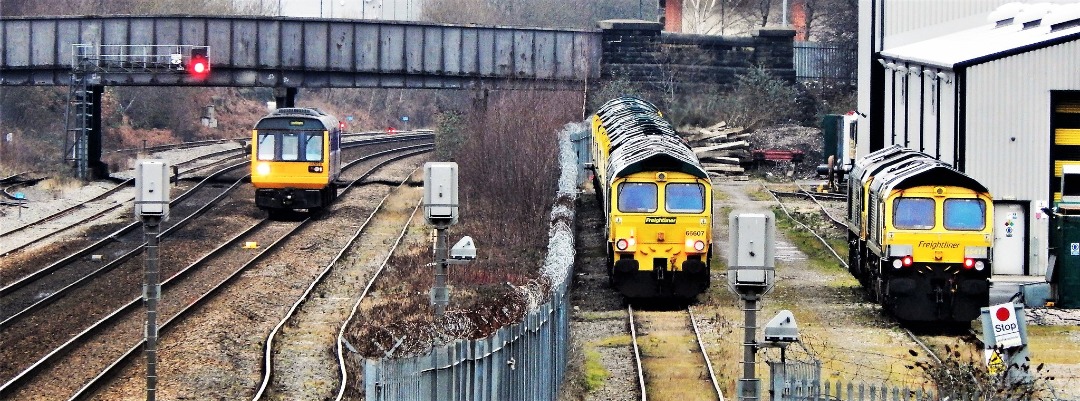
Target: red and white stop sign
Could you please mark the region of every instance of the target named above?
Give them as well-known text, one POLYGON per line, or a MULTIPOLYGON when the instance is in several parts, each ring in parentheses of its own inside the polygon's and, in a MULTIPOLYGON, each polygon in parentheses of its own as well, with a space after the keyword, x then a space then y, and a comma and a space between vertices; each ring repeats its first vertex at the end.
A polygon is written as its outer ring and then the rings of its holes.
POLYGON ((993 329, 992 333, 997 346, 1007 348, 1018 347, 1023 345, 1016 316, 1014 303, 1009 303, 995 305, 990 307, 991 323, 993 329))

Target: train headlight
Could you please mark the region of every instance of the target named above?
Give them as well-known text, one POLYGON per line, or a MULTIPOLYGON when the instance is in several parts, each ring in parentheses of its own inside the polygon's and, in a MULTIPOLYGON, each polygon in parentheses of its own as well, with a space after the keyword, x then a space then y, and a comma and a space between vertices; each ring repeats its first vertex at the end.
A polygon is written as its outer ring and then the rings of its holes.
POLYGON ((256 166, 256 170, 259 175, 266 175, 270 174, 270 165, 266 163, 261 163, 256 166))
POLYGON ((894 259, 892 262, 892 266, 896 269, 900 269, 902 266, 902 260, 900 259, 894 259))
POLYGON ((705 245, 704 241, 700 240, 698 240, 694 242, 693 246, 696 251, 701 252, 705 250, 705 245))
POLYGON ((978 271, 983 271, 985 268, 985 264, 983 261, 979 260, 974 263, 974 268, 978 271))
POLYGON ((618 250, 623 251, 621 250, 625 250, 628 248, 629 244, 628 240, 624 239, 618 239, 615 245, 618 250))
POLYGON ((913 260, 912 256, 909 255, 894 259, 893 258, 892 265, 895 269, 900 269, 904 267, 908 267, 913 264, 913 260))

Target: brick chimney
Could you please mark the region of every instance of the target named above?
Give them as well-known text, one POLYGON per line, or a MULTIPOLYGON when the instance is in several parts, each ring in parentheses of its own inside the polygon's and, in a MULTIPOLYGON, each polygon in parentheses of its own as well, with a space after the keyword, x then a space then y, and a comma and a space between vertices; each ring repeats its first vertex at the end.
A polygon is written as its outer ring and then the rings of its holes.
POLYGON ((682 32, 682 26, 683 0, 659 0, 659 4, 662 11, 662 20, 661 22, 664 26, 663 30, 670 32, 682 32))

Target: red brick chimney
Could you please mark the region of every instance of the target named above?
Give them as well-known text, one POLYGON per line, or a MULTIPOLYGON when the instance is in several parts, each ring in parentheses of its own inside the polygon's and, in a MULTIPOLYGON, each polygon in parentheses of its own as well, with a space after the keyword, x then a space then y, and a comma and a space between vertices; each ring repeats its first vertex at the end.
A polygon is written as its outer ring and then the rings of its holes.
POLYGON ((682 32, 682 24, 683 0, 660 0, 660 6, 663 11, 663 19, 664 31, 675 32, 682 32))
POLYGON ((797 41, 807 41, 807 36, 806 19, 805 2, 802 0, 792 0, 789 11, 791 28, 795 30, 796 34, 794 40, 797 41))

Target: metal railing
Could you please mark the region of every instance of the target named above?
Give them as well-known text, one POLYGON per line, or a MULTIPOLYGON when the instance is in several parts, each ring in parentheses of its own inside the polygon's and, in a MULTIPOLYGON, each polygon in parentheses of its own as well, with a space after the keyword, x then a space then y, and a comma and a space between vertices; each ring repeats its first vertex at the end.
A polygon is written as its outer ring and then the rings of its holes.
MULTIPOLYGON (((522 322, 502 328, 488 338, 473 340, 458 340, 417 357, 397 359, 366 360, 364 367, 364 400, 373 401, 475 400, 556 401, 564 376, 570 343, 569 332, 570 301, 568 295, 574 256, 574 236, 572 227, 565 222, 574 220, 574 210, 557 203, 551 213, 548 250, 542 270, 554 285, 551 296, 547 302, 530 311, 522 322)), ((561 175, 559 181, 559 198, 576 199, 577 158, 570 143, 570 135, 586 126, 580 124, 568 125, 560 137, 561 175)))
MULTIPOLYGON (((929 390, 883 385, 876 385, 856 384, 852 382, 844 383, 837 381, 824 381, 826 382, 793 380, 785 383, 782 394, 778 396, 775 393, 771 399, 775 401, 821 401, 825 400, 838 401, 884 401, 888 400, 899 401, 935 401, 940 399, 938 395, 929 390)), ((950 398, 954 400, 974 400, 979 398, 966 398, 961 396, 950 398)))
POLYGON ((809 81, 832 80, 853 84, 857 82, 857 50, 853 48, 846 48, 838 46, 814 42, 798 41, 793 44, 794 58, 794 67, 796 74, 796 79, 800 81, 809 81))
POLYGON ((194 47, 206 47, 189 45, 117 45, 95 44, 72 44, 71 61, 72 70, 79 72, 145 72, 184 71, 184 63, 191 58, 191 52, 194 47))

